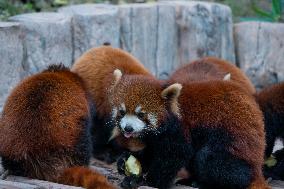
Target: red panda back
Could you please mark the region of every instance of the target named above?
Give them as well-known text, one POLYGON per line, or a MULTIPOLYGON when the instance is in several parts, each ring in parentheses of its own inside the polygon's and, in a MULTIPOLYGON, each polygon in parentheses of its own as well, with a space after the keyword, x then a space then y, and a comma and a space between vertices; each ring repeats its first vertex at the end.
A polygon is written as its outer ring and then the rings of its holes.
POLYGON ((2 132, 1 133, 2 137, 0 137, 1 145, 0 151, 5 153, 6 156, 17 158, 25 157, 29 153, 38 153, 45 152, 41 149, 49 149, 64 146, 68 147, 73 146, 82 128, 78 127, 77 123, 82 118, 88 118, 89 114, 88 103, 85 92, 79 84, 81 82, 74 83, 73 80, 77 80, 75 74, 63 71, 64 72, 45 72, 30 77, 21 82, 12 92, 8 98, 5 104, 1 121, 2 132))
POLYGON ((138 75, 143 75, 152 76, 152 74, 135 58, 130 54, 122 50, 108 46, 101 46, 103 47, 95 48, 91 49, 81 56, 75 63, 72 68, 72 71, 78 74, 84 81, 86 85, 88 91, 90 92, 97 109, 98 116, 101 117, 109 114, 110 110, 110 106, 108 100, 108 91, 113 83, 113 74, 114 70, 119 69, 123 74, 138 75))
POLYGON ((230 74, 230 81, 236 82, 251 94, 255 94, 255 89, 253 85, 246 75, 238 68, 236 66, 229 62, 218 58, 212 57, 207 57, 195 61, 190 63, 183 66, 173 73, 170 79, 175 81, 184 83, 185 82, 195 82, 202 81, 219 80, 223 80, 226 75, 226 74, 230 74))
MULTIPOLYGON (((90 111, 91 105, 81 80, 77 75, 69 71, 67 68, 59 66, 51 66, 49 69, 25 79, 11 92, 4 106, 0 124, 0 155, 2 158, 3 167, 8 170, 10 174, 45 180, 67 184, 85 186, 88 188, 101 188, 95 184, 103 185, 102 180, 103 176, 89 170, 82 166, 88 166, 91 155, 91 145, 90 126, 91 122, 90 111), (76 182, 68 179, 72 174, 72 178, 77 178, 79 173, 87 173, 80 175, 80 182, 76 182), (71 168, 69 172, 64 171, 71 168)), ((113 188, 105 179, 105 188, 113 188)))
POLYGON ((253 185, 257 182, 261 182, 261 188, 266 188, 267 185, 262 174, 262 166, 264 162, 265 136, 263 118, 260 110, 252 95, 249 94, 238 85, 236 83, 224 81, 205 81, 207 82, 184 83, 179 100, 182 118, 182 124, 185 135, 189 137, 193 135, 191 131, 203 128, 209 130, 219 129, 227 134, 225 135, 233 138, 225 143, 224 144, 229 152, 239 159, 244 160, 249 164, 252 170, 253 185))

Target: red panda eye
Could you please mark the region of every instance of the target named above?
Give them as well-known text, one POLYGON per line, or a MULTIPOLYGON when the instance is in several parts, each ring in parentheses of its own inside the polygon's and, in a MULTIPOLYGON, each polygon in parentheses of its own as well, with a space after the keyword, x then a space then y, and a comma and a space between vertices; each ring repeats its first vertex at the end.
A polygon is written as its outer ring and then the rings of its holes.
POLYGON ((126 113, 124 110, 119 110, 121 116, 124 116, 126 113))
POLYGON ((144 119, 145 113, 143 112, 139 112, 138 114, 137 112, 137 117, 141 119, 144 119))

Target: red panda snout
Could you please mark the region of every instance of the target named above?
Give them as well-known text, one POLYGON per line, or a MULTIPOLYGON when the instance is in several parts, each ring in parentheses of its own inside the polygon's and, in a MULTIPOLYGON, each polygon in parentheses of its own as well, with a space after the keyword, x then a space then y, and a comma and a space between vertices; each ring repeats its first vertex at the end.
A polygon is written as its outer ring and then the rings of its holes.
POLYGON ((131 138, 129 137, 135 136, 144 130, 147 126, 145 122, 137 117, 136 115, 126 115, 120 120, 119 125, 123 133, 126 138, 131 138))
POLYGON ((119 128, 120 132, 127 138, 134 137, 138 137, 148 132, 155 132, 157 131, 156 127, 157 127, 158 120, 157 122, 157 116, 152 112, 148 112, 144 111, 141 105, 139 105, 135 108, 134 112, 132 112, 128 109, 124 103, 123 103, 117 108, 113 108, 112 117, 115 124, 117 128, 119 128))

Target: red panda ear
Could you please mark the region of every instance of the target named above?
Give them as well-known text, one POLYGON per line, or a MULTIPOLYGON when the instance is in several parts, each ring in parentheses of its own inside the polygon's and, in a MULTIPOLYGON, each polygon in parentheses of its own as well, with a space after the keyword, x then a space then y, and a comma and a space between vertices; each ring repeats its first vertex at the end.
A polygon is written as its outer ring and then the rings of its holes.
POLYGON ((113 73, 114 77, 113 87, 117 85, 117 84, 120 80, 122 76, 122 74, 121 70, 117 69, 116 70, 115 69, 113 73))
POLYGON ((178 83, 176 83, 169 86, 165 89, 163 90, 161 94, 162 98, 168 100, 171 106, 171 108, 172 112, 176 114, 178 116, 180 116, 180 113, 178 103, 178 98, 180 94, 182 87, 182 85, 178 83))
POLYGON ((176 84, 173 84, 167 87, 167 88, 163 90, 161 94, 162 98, 170 100, 177 98, 176 99, 179 97, 181 89, 182 89, 182 85, 178 83, 174 83, 176 84))
POLYGON ((227 74, 223 77, 224 82, 225 81, 227 81, 231 80, 231 74, 229 73, 227 74))

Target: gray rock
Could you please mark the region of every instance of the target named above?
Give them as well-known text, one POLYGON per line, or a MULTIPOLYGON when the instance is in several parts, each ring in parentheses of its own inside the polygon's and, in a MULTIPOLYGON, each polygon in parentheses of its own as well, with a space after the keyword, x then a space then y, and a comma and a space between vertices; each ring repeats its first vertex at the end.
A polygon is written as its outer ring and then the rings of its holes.
POLYGON ((23 46, 19 23, 18 25, 17 23, 0 22, 0 79, 0 110, 1 112, 4 103, 8 95, 12 89, 21 79, 23 74, 24 74, 22 65, 23 61, 23 46))
POLYGON ((59 12, 73 16, 72 26, 73 24, 74 50, 74 59, 78 58, 83 53, 90 48, 100 46, 107 42, 111 44, 114 47, 119 47, 119 25, 118 10, 117 6, 108 5, 100 4, 85 4, 81 5, 76 5, 60 8, 59 12))
POLYGON ((32 13, 30 14, 24 14, 15 16, 10 18, 9 20, 19 22, 21 23, 23 34, 24 39, 25 55, 24 68, 27 74, 32 74, 44 69, 47 65, 57 63, 62 63, 68 66, 70 66, 72 62, 72 45, 71 22, 71 18, 65 15, 57 13, 32 13))
POLYGON ((156 73, 157 77, 161 79, 166 79, 173 70, 175 69, 179 66, 178 49, 178 23, 177 25, 176 18, 175 7, 167 4, 159 4, 158 7, 158 25, 157 32, 158 30, 156 57, 157 68, 156 73))
POLYGON ((164 79, 176 68, 180 65, 205 56, 216 56, 230 61, 235 62, 233 35, 232 29, 233 27, 230 8, 226 6, 218 4, 187 1, 162 1, 162 2, 150 4, 137 4, 123 5, 119 7, 121 24, 120 39, 121 47, 134 55, 154 74, 160 78, 164 79))
POLYGON ((176 18, 178 26, 178 40, 179 50, 178 54, 180 58, 179 62, 182 64, 188 63, 190 61, 206 56, 213 56, 225 59, 234 63, 235 61, 234 47, 233 34, 233 29, 232 16, 231 9, 227 6, 219 4, 213 3, 204 2, 188 1, 164 1, 160 3, 166 3, 176 7, 176 18))
POLYGON ((277 82, 284 81, 284 28, 284 24, 271 23, 265 22, 245 22, 241 23, 235 24, 234 30, 234 34, 236 46, 237 63, 240 67, 249 77, 258 89, 269 85, 277 82))
POLYGON ((157 47, 158 29, 157 24, 158 26, 158 8, 157 4, 128 4, 119 6, 119 12, 121 24, 120 32, 120 36, 121 48, 131 53, 143 63, 153 74, 157 74, 157 66, 156 59, 157 47))

